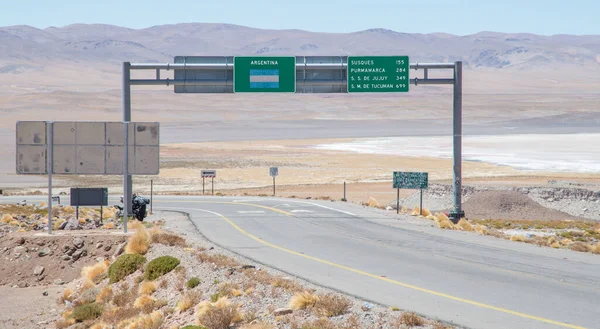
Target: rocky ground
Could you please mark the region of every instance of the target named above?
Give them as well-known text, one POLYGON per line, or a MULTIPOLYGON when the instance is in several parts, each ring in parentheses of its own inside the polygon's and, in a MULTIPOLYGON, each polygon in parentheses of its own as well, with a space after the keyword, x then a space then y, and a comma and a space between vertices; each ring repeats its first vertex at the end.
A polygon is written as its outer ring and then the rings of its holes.
POLYGON ((157 213, 149 217, 146 225, 132 225, 131 230, 139 233, 126 236, 108 229, 58 231, 54 237, 36 232, 10 232, 0 239, 0 246, 5 254, 0 275, 0 293, 11 296, 10 306, 0 308, 0 328, 180 328, 203 321, 211 329, 229 328, 222 325, 223 312, 231 312, 231 328, 261 329, 276 328, 303 328, 309 326, 328 329, 345 328, 450 328, 454 326, 419 316, 415 314, 353 298, 314 285, 284 273, 262 266, 212 244, 197 233, 192 223, 182 213, 157 213), (147 261, 144 266, 116 283, 109 283, 107 268, 123 253, 142 253, 147 261), (175 269, 150 283, 145 278, 148 262, 163 256, 176 257, 180 263, 175 269), (91 303, 102 305, 102 312, 86 320, 73 321, 75 307, 91 303), (149 244, 148 251, 141 251, 139 243, 132 242, 135 236, 147 236, 149 244), (199 283, 194 287, 188 286, 187 281, 198 277, 199 283))

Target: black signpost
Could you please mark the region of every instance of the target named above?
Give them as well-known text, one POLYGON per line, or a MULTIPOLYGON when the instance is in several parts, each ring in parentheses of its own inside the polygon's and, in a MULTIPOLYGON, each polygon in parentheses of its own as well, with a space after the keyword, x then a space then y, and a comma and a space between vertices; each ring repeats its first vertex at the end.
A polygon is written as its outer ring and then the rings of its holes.
POLYGON ((108 188, 71 188, 70 193, 70 205, 76 207, 76 219, 79 220, 79 206, 100 206, 100 219, 102 222, 103 212, 103 206, 108 206, 108 188))

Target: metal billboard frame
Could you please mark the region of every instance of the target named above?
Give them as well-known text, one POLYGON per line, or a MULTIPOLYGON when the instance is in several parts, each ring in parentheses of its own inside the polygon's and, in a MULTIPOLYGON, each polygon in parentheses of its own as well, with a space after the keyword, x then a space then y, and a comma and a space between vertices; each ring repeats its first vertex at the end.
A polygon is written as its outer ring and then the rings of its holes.
MULTIPOLYGON (((178 86, 198 86, 223 88, 222 91, 206 91, 201 93, 232 93, 229 88, 233 89, 232 81, 227 79, 229 72, 233 73, 234 65, 232 60, 233 56, 196 56, 191 58, 207 59, 202 63, 186 63, 186 56, 177 56, 174 63, 140 63, 122 62, 122 78, 123 122, 131 122, 131 86, 156 86, 160 85, 169 86, 173 85, 176 93, 178 86), (187 79, 187 73, 212 71, 225 72, 225 79, 187 79), (155 79, 131 79, 131 70, 153 70, 157 73, 155 79), (161 79, 160 70, 175 70, 175 79, 161 79)), ((462 71, 463 64, 461 60, 451 63, 410 63, 409 68, 418 71, 423 70, 423 78, 410 78, 408 84, 421 85, 453 85, 453 209, 450 213, 450 219, 456 223, 464 214, 461 203, 462 197, 462 71), (429 78, 429 70, 452 70, 453 74, 452 78, 429 78)), ((347 62, 348 56, 296 56, 296 93, 322 93, 326 92, 347 93, 347 62), (341 71, 340 79, 311 79, 307 73, 316 72, 322 70, 341 71), (331 91, 315 91, 315 87, 323 86, 338 88, 331 91), (319 62, 319 58, 339 58, 339 62, 319 62), (312 88, 312 91, 307 91, 307 87, 312 88)), ((131 175, 124 175, 124 190, 125 200, 130 199, 132 186, 131 175)), ((131 210, 131 205, 126 203, 124 208, 131 210)))

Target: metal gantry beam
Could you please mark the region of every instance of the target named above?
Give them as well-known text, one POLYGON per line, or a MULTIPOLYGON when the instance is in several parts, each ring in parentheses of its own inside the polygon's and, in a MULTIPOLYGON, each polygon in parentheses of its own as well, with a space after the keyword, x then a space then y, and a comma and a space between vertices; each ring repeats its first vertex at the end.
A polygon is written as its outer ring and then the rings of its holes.
MULTIPOLYGON (((221 91, 201 91, 207 93, 221 92, 228 93, 233 93, 233 78, 229 79, 234 69, 234 64, 228 61, 227 57, 218 57, 225 60, 225 64, 221 62, 209 63, 123 63, 123 122, 131 122, 131 99, 130 94, 132 85, 138 86, 142 85, 153 86, 161 85, 170 86, 186 86, 219 87, 221 91), (186 72, 225 72, 218 78, 188 79, 185 73, 183 79, 161 79, 161 70, 182 70, 186 72), (131 79, 131 70, 156 70, 156 79, 131 79)), ((453 63, 410 63, 410 69, 423 70, 423 78, 411 78, 409 82, 412 85, 453 85, 453 201, 454 205, 453 210, 450 214, 450 219, 455 223, 465 216, 461 206, 462 176, 462 62, 458 61, 453 63), (453 70, 453 78, 429 78, 430 70, 453 70)), ((347 57, 339 56, 340 63, 308 63, 306 56, 302 62, 296 62, 296 80, 297 86, 306 87, 333 87, 337 89, 328 92, 346 92, 347 80, 347 57), (328 72, 338 72, 341 78, 334 79, 322 78, 312 78, 319 72, 328 72)), ((124 174, 124 203, 125 215, 131 211, 131 204, 132 186, 131 175, 124 174)))

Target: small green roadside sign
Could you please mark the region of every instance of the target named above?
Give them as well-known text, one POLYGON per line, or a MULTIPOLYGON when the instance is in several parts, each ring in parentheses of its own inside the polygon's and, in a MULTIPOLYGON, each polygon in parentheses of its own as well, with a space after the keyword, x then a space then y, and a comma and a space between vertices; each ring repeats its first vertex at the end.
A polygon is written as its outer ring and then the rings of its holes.
POLYGON ((296 90, 296 58, 292 56, 284 57, 266 57, 262 56, 246 57, 234 57, 234 92, 238 93, 245 92, 264 92, 287 93, 294 93, 296 90))
POLYGON ((428 172, 393 172, 393 188, 402 189, 426 189, 428 186, 428 172))
POLYGON ((349 56, 347 66, 347 90, 349 93, 354 92, 409 92, 409 56, 349 56))

